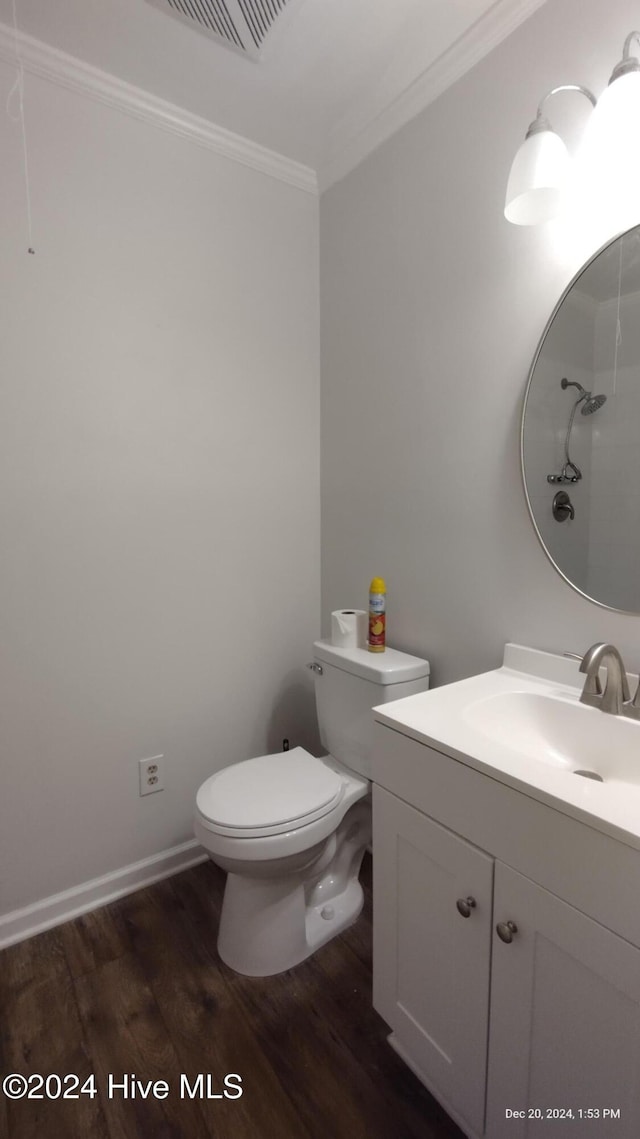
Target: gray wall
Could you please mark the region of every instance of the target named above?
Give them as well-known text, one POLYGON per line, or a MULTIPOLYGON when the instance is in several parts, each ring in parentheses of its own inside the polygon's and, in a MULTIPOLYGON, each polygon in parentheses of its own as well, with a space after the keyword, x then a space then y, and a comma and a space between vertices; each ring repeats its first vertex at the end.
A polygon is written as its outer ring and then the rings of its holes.
MULTIPOLYGON (((640 217, 614 198, 582 217, 576 209, 567 221, 529 230, 508 225, 502 214, 509 164, 544 93, 560 83, 579 82, 600 93, 622 52, 623 39, 638 23, 638 6, 626 0, 551 0, 480 64, 321 199, 322 473, 323 621, 336 606, 365 606, 369 579, 374 573, 387 577, 389 643, 431 658, 435 684, 500 665, 504 641, 513 640, 551 650, 582 650, 597 639, 614 639, 635 671, 640 665, 640 618, 610 612, 581 598, 556 574, 537 541, 525 504, 519 465, 519 417, 529 365, 553 305, 582 262, 609 237, 640 217)), ((588 103, 576 95, 558 96, 549 108, 556 129, 569 133, 571 145, 588 116, 588 103)))
MULTIPOLYGON (((305 663, 319 624, 319 424, 317 198, 88 97, 27 73, 25 95, 36 255, 28 256, 20 123, 0 115, 0 152, 3 156, 0 263, 2 380, 0 392, 0 620, 2 647, 0 659, 0 914, 146 858, 191 838, 195 789, 216 768, 281 746, 285 733, 296 743, 317 744, 313 688, 305 663), (141 799, 138 793, 138 759, 165 755, 165 791, 141 799)), ((0 88, 6 101, 16 69, 1 63, 0 88)))

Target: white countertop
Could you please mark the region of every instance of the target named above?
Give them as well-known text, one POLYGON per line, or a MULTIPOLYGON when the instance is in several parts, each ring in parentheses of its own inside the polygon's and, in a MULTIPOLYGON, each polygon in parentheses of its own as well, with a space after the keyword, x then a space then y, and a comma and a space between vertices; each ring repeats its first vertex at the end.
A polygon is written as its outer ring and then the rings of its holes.
MULTIPOLYGON (((578 672, 578 663, 559 655, 507 644, 502 668, 376 707, 373 711, 377 721, 640 850, 640 722, 612 715, 579 703, 584 677, 578 672), (602 772, 605 782, 598 782, 573 774, 578 767, 602 772), (515 694, 526 694, 525 699, 503 700, 515 694)), ((637 678, 629 676, 632 691, 637 678)))

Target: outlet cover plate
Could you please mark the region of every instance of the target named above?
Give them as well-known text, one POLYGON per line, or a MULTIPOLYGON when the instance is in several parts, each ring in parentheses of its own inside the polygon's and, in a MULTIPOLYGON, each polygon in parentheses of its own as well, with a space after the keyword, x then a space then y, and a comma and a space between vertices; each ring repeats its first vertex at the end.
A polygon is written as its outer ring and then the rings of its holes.
POLYGON ((139 760, 139 790, 140 796, 148 795, 160 791, 164 789, 164 755, 160 755, 153 757, 139 760))

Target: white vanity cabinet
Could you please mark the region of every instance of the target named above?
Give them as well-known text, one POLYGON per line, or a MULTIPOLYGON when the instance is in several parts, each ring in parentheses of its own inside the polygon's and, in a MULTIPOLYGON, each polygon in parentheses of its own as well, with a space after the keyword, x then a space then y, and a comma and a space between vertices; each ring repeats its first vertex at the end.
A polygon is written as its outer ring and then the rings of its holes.
POLYGON ((514 920, 518 929, 509 945, 495 936, 492 951, 491 992, 486 1134, 490 1137, 559 1135, 638 1136, 640 1125, 640 950, 554 895, 498 862, 495 875, 494 920, 514 920), (540 1112, 531 1119, 507 1117, 507 1108, 525 1108, 540 1112))
POLYGON ((377 724, 374 763, 374 1005, 393 1030, 390 1042, 469 1136, 490 1139, 553 1136, 636 1139, 640 1132, 640 882, 640 853, 389 727, 377 724))
POLYGON ((490 940, 493 882, 493 859, 392 794, 374 786, 374 1006, 394 1031, 393 1045, 433 1090, 437 1091, 481 1133, 484 1115, 490 964, 490 940))

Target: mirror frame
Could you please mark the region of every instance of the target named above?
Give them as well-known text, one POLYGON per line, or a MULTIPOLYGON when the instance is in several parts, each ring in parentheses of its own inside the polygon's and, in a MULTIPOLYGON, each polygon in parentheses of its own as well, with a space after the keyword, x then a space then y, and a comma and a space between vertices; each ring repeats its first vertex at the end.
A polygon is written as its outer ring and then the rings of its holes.
POLYGON ((572 590, 591 603, 607 610, 629 616, 640 616, 640 610, 625 610, 599 600, 586 593, 567 576, 557 563, 545 543, 535 517, 527 487, 524 458, 524 440, 525 418, 532 382, 536 366, 547 336, 556 317, 566 298, 580 278, 604 251, 633 230, 640 228, 640 222, 626 228, 605 242, 578 270, 564 290, 556 304, 545 326, 532 360, 527 379, 521 415, 520 436, 520 460, 522 484, 528 511, 537 538, 547 558, 557 573, 572 590))

